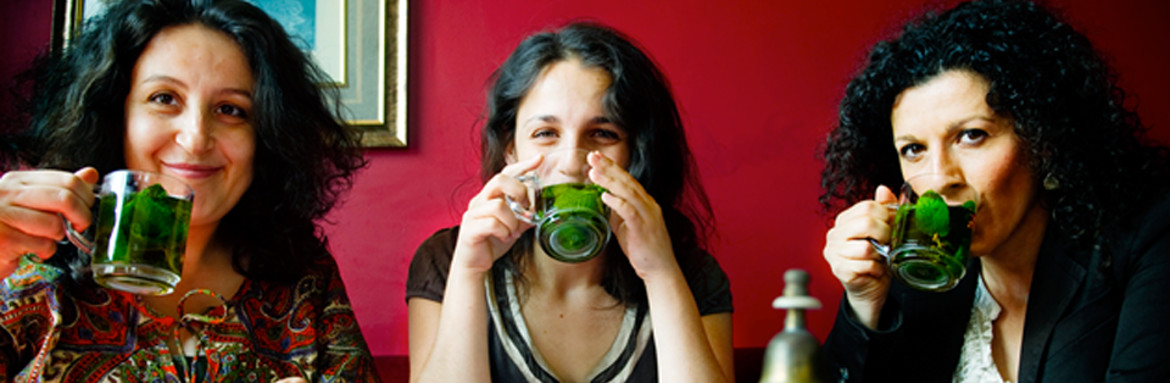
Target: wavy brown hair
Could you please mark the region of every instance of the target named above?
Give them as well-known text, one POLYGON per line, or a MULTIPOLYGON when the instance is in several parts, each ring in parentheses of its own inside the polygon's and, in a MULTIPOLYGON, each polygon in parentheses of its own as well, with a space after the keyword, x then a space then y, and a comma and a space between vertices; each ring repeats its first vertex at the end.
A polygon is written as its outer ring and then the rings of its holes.
MULTIPOLYGON (((31 124, 11 138, 10 154, 25 164, 72 171, 84 166, 94 166, 103 174, 125 167, 123 141, 125 130, 124 104, 130 88, 131 71, 148 42, 163 28, 195 23, 229 35, 243 50, 254 78, 254 109, 250 117, 256 136, 253 182, 235 207, 222 219, 216 235, 233 247, 233 267, 248 278, 258 280, 290 281, 302 276, 313 259, 328 256, 327 239, 319 223, 352 184, 352 176, 366 164, 361 152, 359 132, 344 124, 343 111, 335 89, 320 87, 326 78, 293 42, 278 23, 252 4, 239 0, 125 0, 113 3, 104 14, 88 21, 66 50, 39 58, 29 77, 34 81, 28 113, 31 124)), ((89 261, 66 245, 49 262, 70 270, 75 282, 84 279, 83 267, 89 261)))
MULTIPOLYGON (((700 183, 676 103, 666 79, 652 59, 626 36, 605 26, 589 22, 575 22, 555 31, 535 34, 523 40, 491 78, 492 85, 487 98, 487 118, 482 130, 481 146, 481 179, 486 182, 506 166, 506 151, 514 139, 517 113, 521 102, 543 70, 553 64, 573 58, 580 59, 585 66, 600 68, 611 76, 611 84, 602 101, 607 117, 627 133, 630 156, 628 171, 659 204, 674 246, 676 257, 687 257, 690 249, 703 247, 713 219, 710 205, 700 183)), ((610 256, 603 284, 609 293, 623 302, 639 302, 645 299, 644 287, 614 240, 606 251, 610 256)), ((528 233, 517 242, 507 267, 520 268, 533 246, 532 234, 528 233)))

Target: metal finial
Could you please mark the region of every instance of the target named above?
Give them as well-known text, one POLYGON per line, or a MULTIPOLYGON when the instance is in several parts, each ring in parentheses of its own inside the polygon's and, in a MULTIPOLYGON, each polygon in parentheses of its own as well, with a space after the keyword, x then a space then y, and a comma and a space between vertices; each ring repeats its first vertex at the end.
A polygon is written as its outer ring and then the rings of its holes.
POLYGON ((773 301, 774 308, 787 310, 784 329, 772 338, 765 353, 761 383, 810 383, 823 381, 820 366, 820 342, 805 328, 804 313, 805 309, 820 309, 820 301, 808 295, 809 274, 803 270, 791 269, 784 274, 785 284, 782 295, 773 301))

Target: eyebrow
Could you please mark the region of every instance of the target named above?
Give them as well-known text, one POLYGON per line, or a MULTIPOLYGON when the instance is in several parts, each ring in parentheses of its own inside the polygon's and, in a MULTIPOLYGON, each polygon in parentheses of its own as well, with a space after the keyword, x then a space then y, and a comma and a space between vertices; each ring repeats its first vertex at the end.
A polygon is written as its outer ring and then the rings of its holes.
POLYGON ((152 75, 139 82, 142 83, 160 82, 171 83, 186 86, 186 84, 176 78, 170 76, 164 75, 152 75))
MULTIPOLYGON (((554 115, 539 115, 528 119, 521 125, 524 126, 534 121, 538 121, 548 123, 557 123, 561 121, 554 115)), ((606 116, 597 116, 588 121, 588 125, 593 125, 614 124, 613 120, 606 116)))
MULTIPOLYGON (((974 116, 968 117, 949 125, 946 132, 949 135, 962 128, 967 124, 973 121, 981 120, 989 122, 995 122, 996 118, 993 116, 990 117, 982 115, 976 115, 974 116)), ((903 141, 917 141, 914 135, 902 135, 894 137, 894 142, 903 141)))
MULTIPOLYGON (((158 74, 149 76, 140 82, 142 83, 161 82, 175 84, 186 88, 187 86, 185 83, 174 77, 165 75, 158 74)), ((234 88, 227 88, 222 90, 218 93, 224 93, 237 94, 252 100, 252 92, 244 89, 234 88)))
POLYGON ((591 125, 614 124, 613 120, 610 118, 606 116, 599 116, 593 118, 589 121, 590 125, 591 125))
POLYGON ((531 118, 525 121, 523 125, 527 125, 534 121, 549 123, 555 123, 560 121, 556 116, 550 115, 539 115, 531 118))

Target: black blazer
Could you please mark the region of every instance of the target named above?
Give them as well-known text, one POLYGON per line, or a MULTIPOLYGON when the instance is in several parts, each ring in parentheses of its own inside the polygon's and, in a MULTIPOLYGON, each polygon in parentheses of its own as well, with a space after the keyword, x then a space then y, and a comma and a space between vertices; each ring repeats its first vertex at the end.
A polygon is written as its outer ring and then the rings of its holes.
MULTIPOLYGON (((1017 383, 1048 382, 1170 382, 1170 198, 1153 207, 1146 216, 1114 229, 1105 243, 1106 252, 1072 248, 1055 236, 1051 223, 1039 254, 1028 300, 1017 383)), ((953 290, 943 293, 924 293, 894 283, 881 315, 880 331, 874 331, 855 321, 847 303, 842 299, 834 327, 827 338, 824 350, 831 382, 950 382, 957 365, 979 275, 979 263, 977 258, 969 265, 967 277, 953 290)))

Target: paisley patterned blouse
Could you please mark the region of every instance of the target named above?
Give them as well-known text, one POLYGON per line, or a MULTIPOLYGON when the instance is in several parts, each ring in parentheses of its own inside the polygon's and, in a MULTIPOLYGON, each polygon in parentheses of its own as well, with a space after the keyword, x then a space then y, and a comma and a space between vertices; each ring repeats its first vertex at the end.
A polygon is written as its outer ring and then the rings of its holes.
POLYGON ((0 381, 33 382, 268 382, 297 375, 313 382, 378 382, 371 357, 352 310, 334 260, 320 259, 295 285, 246 280, 232 299, 202 315, 187 314, 178 319, 158 315, 140 302, 136 295, 99 287, 83 291, 67 291, 59 280, 62 270, 24 258, 20 266, 0 287, 0 381), (197 357, 176 357, 169 344, 176 344, 180 327, 198 336, 197 357))

